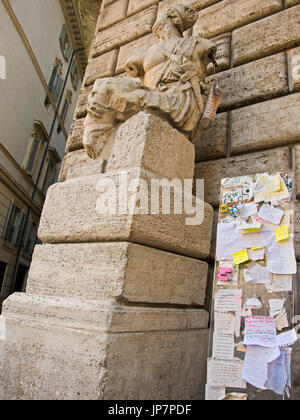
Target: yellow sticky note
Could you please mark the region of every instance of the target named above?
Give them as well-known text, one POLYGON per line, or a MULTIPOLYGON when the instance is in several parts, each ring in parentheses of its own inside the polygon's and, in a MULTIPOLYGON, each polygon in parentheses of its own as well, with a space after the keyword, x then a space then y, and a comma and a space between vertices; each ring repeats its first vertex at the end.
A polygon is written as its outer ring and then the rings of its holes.
POLYGON ((254 247, 252 248, 251 249, 251 250, 256 251, 257 250, 259 250, 265 247, 254 247))
POLYGON ((245 232, 246 233, 255 233, 260 231, 260 228, 248 228, 250 229, 246 229, 245 232))
POLYGON ((283 241, 289 239, 289 226, 287 225, 283 225, 285 226, 280 227, 275 230, 276 236, 276 241, 278 242, 283 241))
POLYGON ((249 260, 248 251, 246 250, 244 250, 233 254, 233 260, 235 265, 238 265, 248 261, 249 260))

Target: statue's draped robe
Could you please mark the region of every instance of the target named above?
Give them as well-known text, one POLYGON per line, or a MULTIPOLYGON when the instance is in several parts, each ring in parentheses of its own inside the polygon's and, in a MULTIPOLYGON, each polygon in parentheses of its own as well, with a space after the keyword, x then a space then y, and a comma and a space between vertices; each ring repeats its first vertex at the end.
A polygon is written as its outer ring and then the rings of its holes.
MULTIPOLYGON (((167 58, 164 62, 150 70, 146 75, 144 81, 145 85, 150 89, 146 94, 146 103, 150 106, 156 107, 168 114, 183 131, 194 134, 197 129, 203 110, 203 103, 200 84, 205 74, 206 68, 195 55, 196 46, 203 41, 195 37, 179 39, 171 52, 166 50, 161 46, 161 50, 167 58), (151 93, 151 90, 161 94, 157 95, 151 93)), ((212 42, 210 47, 214 48, 212 42)))

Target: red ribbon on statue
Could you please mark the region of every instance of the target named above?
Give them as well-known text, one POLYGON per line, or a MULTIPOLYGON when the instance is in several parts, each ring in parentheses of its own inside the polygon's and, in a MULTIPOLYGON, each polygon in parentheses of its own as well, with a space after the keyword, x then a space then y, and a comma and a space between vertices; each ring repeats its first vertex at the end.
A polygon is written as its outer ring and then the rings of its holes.
POLYGON ((215 121, 218 107, 221 99, 221 91, 219 86, 217 82, 213 82, 210 91, 206 105, 201 119, 201 125, 207 128, 210 123, 215 121))

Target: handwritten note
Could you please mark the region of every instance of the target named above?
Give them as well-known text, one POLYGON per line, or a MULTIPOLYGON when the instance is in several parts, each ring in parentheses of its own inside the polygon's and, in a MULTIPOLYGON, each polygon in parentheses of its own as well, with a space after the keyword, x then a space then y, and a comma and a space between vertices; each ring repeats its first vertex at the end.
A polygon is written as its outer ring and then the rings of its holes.
POLYGON ((255 215, 256 213, 257 215, 257 204, 255 202, 252 202, 244 204, 242 215, 243 218, 247 218, 255 215))
POLYGON ((294 246, 292 238, 289 240, 281 242, 277 242, 274 237, 268 249, 267 267, 270 272, 274 274, 284 274, 288 275, 292 274, 296 274, 297 270, 297 265, 295 255, 294 246))
POLYGON ((206 401, 215 401, 224 400, 224 399, 226 395, 226 390, 224 386, 218 386, 220 387, 213 386, 206 384, 206 388, 205 397, 206 401))
POLYGON ((215 311, 228 312, 232 312, 241 311, 242 301, 242 290, 229 290, 219 289, 221 290, 217 290, 215 297, 215 311))
POLYGON ((234 336, 232 335, 228 335, 217 333, 215 331, 213 338, 213 357, 218 359, 225 360, 232 360, 234 357, 234 336))
POLYGON ((279 275, 273 274, 272 277, 272 281, 271 283, 266 285, 267 291, 270 293, 284 292, 288 292, 292 291, 292 288, 293 280, 291 275, 279 275))
POLYGON ((271 317, 250 317, 245 319, 245 333, 244 344, 252 346, 262 346, 270 348, 276 347, 277 343, 276 338, 276 322, 275 318, 271 317))
POLYGON ((284 211, 280 209, 276 208, 271 205, 263 204, 263 205, 258 213, 258 216, 264 220, 273 224, 278 225, 279 225, 284 214, 284 211))
POLYGON ((237 358, 231 360, 218 360, 211 358, 208 361, 208 371, 207 375, 208 379, 207 382, 212 386, 225 386, 231 388, 246 389, 246 383, 242 379, 243 364, 244 365, 243 361, 237 358))
POLYGON ((215 312, 214 317, 214 332, 220 334, 234 334, 235 326, 235 318, 234 314, 225 312, 215 312))
POLYGON ((248 251, 248 255, 250 260, 255 261, 264 260, 265 250, 262 246, 261 248, 252 248, 248 251))
POLYGON ((247 348, 242 377, 245 381, 259 389, 266 389, 265 385, 268 378, 268 364, 271 358, 274 351, 273 348, 269 348, 256 346, 248 346, 247 348))

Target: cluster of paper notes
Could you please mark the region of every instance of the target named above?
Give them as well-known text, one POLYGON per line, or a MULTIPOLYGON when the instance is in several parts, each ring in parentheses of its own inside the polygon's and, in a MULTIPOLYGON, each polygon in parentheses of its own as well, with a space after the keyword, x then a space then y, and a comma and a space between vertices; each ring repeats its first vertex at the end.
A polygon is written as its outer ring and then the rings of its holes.
POLYGON ((293 289, 293 276, 297 270, 294 247, 292 223, 293 213, 291 198, 291 180, 287 174, 261 175, 236 177, 222 180, 220 213, 217 231, 216 266, 214 292, 213 323, 211 337, 211 356, 208 360, 208 368, 206 392, 206 400, 247 399, 247 383, 261 390, 269 390, 281 396, 285 393, 288 397, 291 384, 291 375, 290 371, 292 346, 296 343, 297 337, 295 330, 291 329, 290 294, 293 289))

